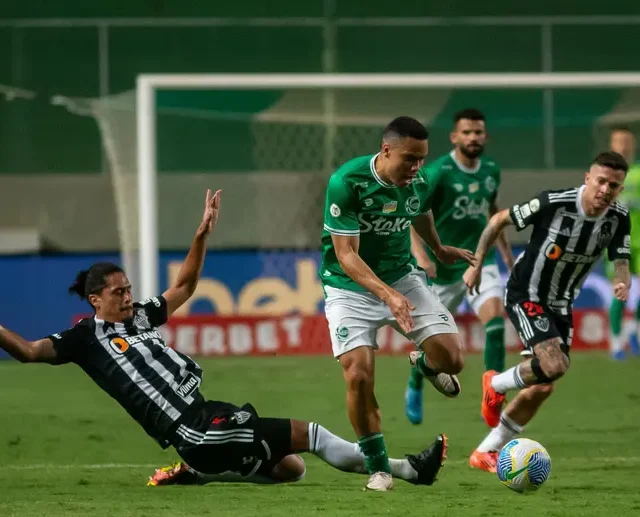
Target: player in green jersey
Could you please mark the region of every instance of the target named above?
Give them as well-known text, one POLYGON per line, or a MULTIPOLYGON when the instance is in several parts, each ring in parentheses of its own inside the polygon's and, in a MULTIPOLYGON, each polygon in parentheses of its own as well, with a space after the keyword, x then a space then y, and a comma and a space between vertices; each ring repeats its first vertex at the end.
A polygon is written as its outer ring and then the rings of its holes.
MULTIPOLYGON (((610 134, 610 149, 622 155, 630 166, 625 182, 625 189, 618 199, 629 208, 632 232, 631 237, 632 249, 630 265, 632 275, 640 274, 640 235, 634 236, 633 231, 640 229, 640 163, 634 163, 637 145, 636 138, 632 131, 627 128, 619 127, 612 130, 610 134)), ((611 332, 610 347, 611 356, 615 359, 622 360, 626 358, 625 349, 625 342, 622 333, 622 326, 626 303, 615 298, 611 302, 609 318, 611 332)), ((638 328, 640 324, 640 300, 635 311, 636 325, 629 338, 629 350, 633 355, 640 356, 640 346, 638 340, 638 328)), ((610 279, 614 276, 613 264, 609 261, 606 266, 610 279)))
MULTIPOLYGON (((497 197, 500 181, 500 169, 493 160, 482 156, 487 138, 484 114, 476 109, 464 109, 455 114, 453 128, 450 137, 454 150, 429 164, 426 169, 429 183, 435 192, 432 210, 438 234, 442 236, 442 243, 462 248, 475 249, 490 216, 498 212, 497 197)), ((420 266, 424 268, 433 279, 434 289, 440 300, 450 312, 454 313, 465 297, 468 303, 485 327, 486 335, 484 358, 486 370, 504 371, 505 358, 504 334, 505 330, 502 302, 504 290, 494 253, 488 255, 482 270, 483 276, 479 294, 469 294, 462 278, 467 267, 465 263, 445 264, 438 261, 430 249, 425 249, 423 241, 412 231, 413 251, 420 266)), ((422 387, 424 378, 418 369, 413 367, 405 394, 405 413, 410 422, 417 424, 422 423, 423 413, 422 387)), ((506 265, 510 270, 515 259, 505 234, 501 234, 497 244, 506 265)))
POLYGON ((419 269, 411 251, 410 229, 412 225, 441 262, 450 264, 462 259, 473 265, 475 261, 470 251, 442 245, 435 229, 430 209, 432 192, 422 165, 428 152, 428 132, 421 123, 411 117, 397 117, 384 129, 380 153, 349 160, 330 177, 327 188, 322 239, 322 264, 319 272, 325 294, 325 307, 334 355, 341 363, 346 384, 348 415, 358 439, 370 477, 366 488, 385 492, 394 486, 381 427, 381 418, 374 390, 374 354, 377 330, 389 324, 416 344, 421 351, 411 352, 411 361, 420 365, 430 382, 443 394, 453 397, 460 393, 460 384, 455 376, 463 367, 462 344, 453 318, 431 289, 424 271, 419 269))

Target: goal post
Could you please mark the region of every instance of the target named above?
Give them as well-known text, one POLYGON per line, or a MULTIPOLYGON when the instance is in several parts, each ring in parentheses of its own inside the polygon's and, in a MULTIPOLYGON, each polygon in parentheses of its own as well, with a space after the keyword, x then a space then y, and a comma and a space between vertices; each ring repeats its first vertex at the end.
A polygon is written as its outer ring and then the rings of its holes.
MULTIPOLYGON (((156 295, 159 288, 158 192, 156 93, 161 90, 255 90, 283 89, 296 91, 313 89, 320 90, 366 90, 373 89, 426 91, 430 90, 485 89, 531 89, 636 88, 640 88, 640 73, 630 72, 608 72, 604 73, 510 73, 410 74, 146 74, 138 76, 136 87, 137 181, 139 268, 140 296, 147 297, 156 295)), ((359 113, 357 123, 367 120, 366 113, 359 113)), ((413 115, 420 119, 421 113, 395 113, 413 115)), ((378 119, 371 117, 370 123, 378 119)))

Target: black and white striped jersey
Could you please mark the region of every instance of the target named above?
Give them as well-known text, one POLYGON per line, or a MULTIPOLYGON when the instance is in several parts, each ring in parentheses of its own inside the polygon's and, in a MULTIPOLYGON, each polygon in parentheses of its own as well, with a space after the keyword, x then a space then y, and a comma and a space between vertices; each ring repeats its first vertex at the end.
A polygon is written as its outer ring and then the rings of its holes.
POLYGON ((157 328, 167 321, 166 300, 160 296, 134 304, 134 318, 124 323, 112 323, 101 320, 96 317, 83 319, 73 328, 48 336, 53 342, 59 364, 72 362, 77 364, 105 391, 112 397, 164 448, 170 445, 169 440, 179 425, 179 421, 184 412, 194 404, 205 402, 199 390, 202 378, 202 370, 192 359, 166 346, 157 328))
POLYGON ((513 206, 509 212, 518 232, 531 225, 532 233, 525 250, 517 259, 507 283, 507 297, 525 299, 541 303, 564 314, 571 312, 571 306, 589 272, 607 249, 609 260, 630 259, 630 217, 626 207, 616 201, 604 214, 598 217, 587 217, 581 204, 584 187, 543 192, 526 203, 513 206))

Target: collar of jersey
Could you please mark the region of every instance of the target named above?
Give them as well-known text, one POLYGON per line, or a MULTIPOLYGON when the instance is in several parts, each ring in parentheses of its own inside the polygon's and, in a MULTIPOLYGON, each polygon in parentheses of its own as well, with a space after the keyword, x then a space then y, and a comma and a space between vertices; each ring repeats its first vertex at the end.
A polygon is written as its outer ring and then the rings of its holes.
POLYGON ((591 221, 595 221, 600 219, 605 216, 609 209, 608 206, 605 211, 599 216, 591 217, 587 216, 582 205, 582 201, 583 193, 586 185, 582 185, 578 190, 576 198, 576 205, 579 215, 586 220, 591 221))
POLYGON ((480 168, 481 164, 481 159, 479 159, 476 165, 473 169, 467 167, 463 164, 458 161, 455 155, 455 150, 454 150, 450 152, 450 155, 452 159, 458 168, 462 171, 468 174, 474 174, 478 172, 480 168))
POLYGON ((373 176, 376 181, 381 185, 387 188, 397 188, 397 186, 392 184, 389 184, 385 182, 380 178, 375 169, 375 160, 379 155, 381 153, 378 153, 372 157, 370 161, 370 169, 373 176))

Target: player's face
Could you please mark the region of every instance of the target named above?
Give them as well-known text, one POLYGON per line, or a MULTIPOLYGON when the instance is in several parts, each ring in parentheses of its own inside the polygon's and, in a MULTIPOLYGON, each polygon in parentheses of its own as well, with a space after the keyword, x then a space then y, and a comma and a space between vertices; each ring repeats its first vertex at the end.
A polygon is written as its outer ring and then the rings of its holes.
POLYGON ((624 130, 621 130, 612 132, 610 139, 610 148, 611 150, 620 154, 629 162, 633 161, 636 151, 636 140, 634 135, 628 131, 624 130))
POLYGON ((133 317, 133 303, 131 291, 131 285, 124 273, 113 273, 107 277, 106 285, 98 295, 90 295, 90 301, 95 308, 97 316, 106 321, 119 322, 133 317))
POLYGON ((409 185, 413 180, 422 166, 428 153, 428 140, 419 140, 408 137, 388 142, 383 143, 381 153, 385 158, 386 163, 385 168, 390 180, 396 185, 402 187, 409 185))
POLYGON ((617 198, 624 188, 624 184, 625 175, 624 171, 616 170, 598 165, 593 165, 589 171, 585 176, 585 184, 586 186, 584 194, 587 207, 585 207, 587 214, 593 216, 597 216, 603 213, 617 198))
POLYGON ((450 136, 451 142, 467 157, 471 159, 477 158, 483 153, 487 138, 485 122, 480 120, 460 119, 457 123, 450 136))

